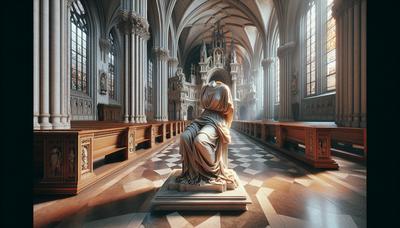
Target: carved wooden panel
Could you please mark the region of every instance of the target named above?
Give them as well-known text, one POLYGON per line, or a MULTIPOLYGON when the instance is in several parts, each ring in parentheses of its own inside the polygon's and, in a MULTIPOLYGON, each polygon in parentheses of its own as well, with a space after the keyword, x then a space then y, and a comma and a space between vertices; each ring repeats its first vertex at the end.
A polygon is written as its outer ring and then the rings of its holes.
POLYGON ((71 135, 66 138, 66 142, 65 147, 66 145, 65 173, 66 173, 65 178, 66 181, 70 181, 75 182, 77 179, 78 154, 77 138, 76 135, 71 135))
POLYGON ((50 137, 46 137, 45 141, 44 154, 44 179, 47 181, 62 181, 64 172, 64 161, 65 147, 63 143, 63 139, 62 135, 55 135, 50 137))
POLYGON ((130 127, 128 131, 128 142, 127 144, 128 152, 131 153, 135 151, 135 146, 136 148, 135 141, 135 129, 132 127, 130 127))
POLYGON ((89 173, 93 171, 93 160, 92 156, 93 148, 93 135, 92 137, 88 136, 90 137, 82 137, 80 140, 80 163, 81 175, 83 175, 89 173))
POLYGON ((323 160, 330 159, 330 155, 331 141, 329 131, 325 131, 323 132, 318 132, 318 152, 317 157, 318 155, 318 160, 323 160))
POLYGON ((317 143, 316 140, 317 136, 316 129, 312 128, 306 128, 305 131, 305 145, 306 157, 310 159, 315 160, 316 158, 316 153, 317 149, 316 144, 317 143))

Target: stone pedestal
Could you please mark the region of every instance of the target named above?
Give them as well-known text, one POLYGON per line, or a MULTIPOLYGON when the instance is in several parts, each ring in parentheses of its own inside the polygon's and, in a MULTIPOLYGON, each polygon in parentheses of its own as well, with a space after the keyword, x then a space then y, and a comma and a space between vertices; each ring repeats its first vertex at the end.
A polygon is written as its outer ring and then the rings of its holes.
POLYGON ((181 171, 180 169, 175 169, 173 171, 154 197, 152 201, 152 210, 169 210, 173 211, 180 210, 187 210, 228 211, 243 211, 247 210, 247 204, 251 204, 251 200, 237 176, 236 179, 239 180, 239 185, 236 189, 223 191, 223 190, 227 189, 227 186, 219 185, 213 186, 208 184, 206 185, 183 185, 175 183, 175 178, 180 175, 181 171))

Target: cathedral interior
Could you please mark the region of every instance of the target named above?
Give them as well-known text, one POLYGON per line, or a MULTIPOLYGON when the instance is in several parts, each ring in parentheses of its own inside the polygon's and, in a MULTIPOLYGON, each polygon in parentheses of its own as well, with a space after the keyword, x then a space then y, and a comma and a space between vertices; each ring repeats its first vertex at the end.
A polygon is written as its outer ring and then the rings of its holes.
POLYGON ((367 227, 367 166, 367 69, 366 22, 367 0, 69 0, 33 0, 33 166, 33 227, 308 227, 367 227), (200 101, 201 88, 213 81, 220 81, 228 86, 232 94, 234 113, 231 129, 232 140, 228 148, 228 167, 236 172, 251 202, 244 211, 224 210, 180 210, 152 211, 152 200, 173 170, 182 168, 179 146, 180 136, 191 122, 204 112, 200 101))

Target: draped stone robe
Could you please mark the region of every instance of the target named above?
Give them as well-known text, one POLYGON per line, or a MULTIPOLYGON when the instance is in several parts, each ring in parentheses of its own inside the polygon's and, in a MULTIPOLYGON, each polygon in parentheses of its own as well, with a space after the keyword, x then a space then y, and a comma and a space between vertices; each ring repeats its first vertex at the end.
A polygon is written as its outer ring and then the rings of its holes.
POLYGON ((235 189, 239 184, 235 178, 234 171, 227 167, 228 163, 227 159, 228 145, 231 141, 230 128, 233 118, 234 108, 231 93, 229 87, 223 83, 218 81, 213 81, 201 88, 200 99, 201 105, 204 109, 200 117, 194 120, 185 130, 180 137, 180 152, 182 156, 182 174, 175 180, 179 183, 184 184, 226 184, 227 189, 235 189))

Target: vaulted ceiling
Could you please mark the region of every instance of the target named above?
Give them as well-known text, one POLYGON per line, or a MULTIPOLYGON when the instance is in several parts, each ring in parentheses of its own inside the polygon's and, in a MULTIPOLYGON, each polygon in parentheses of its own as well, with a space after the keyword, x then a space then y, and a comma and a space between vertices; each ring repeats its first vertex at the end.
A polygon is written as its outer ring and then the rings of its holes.
POLYGON ((232 38, 238 54, 239 61, 250 63, 256 51, 261 52, 260 44, 256 45, 256 42, 263 42, 265 35, 265 29, 269 14, 272 9, 272 0, 177 0, 171 18, 176 31, 176 38, 178 41, 178 49, 181 60, 185 61, 195 48, 199 46, 203 40, 207 43, 211 42, 214 25, 219 21, 225 34, 227 46, 227 51, 230 51, 230 46, 232 38))

